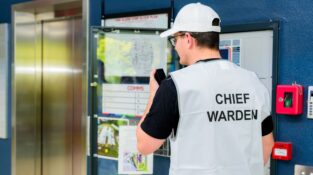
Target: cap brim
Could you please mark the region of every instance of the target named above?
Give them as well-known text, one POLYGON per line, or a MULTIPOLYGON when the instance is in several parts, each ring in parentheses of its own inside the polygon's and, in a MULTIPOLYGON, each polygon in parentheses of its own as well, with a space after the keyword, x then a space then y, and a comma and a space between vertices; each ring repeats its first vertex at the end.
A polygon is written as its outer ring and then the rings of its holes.
POLYGON ((172 28, 170 29, 165 31, 160 34, 161 39, 162 38, 170 36, 178 32, 176 29, 172 28))

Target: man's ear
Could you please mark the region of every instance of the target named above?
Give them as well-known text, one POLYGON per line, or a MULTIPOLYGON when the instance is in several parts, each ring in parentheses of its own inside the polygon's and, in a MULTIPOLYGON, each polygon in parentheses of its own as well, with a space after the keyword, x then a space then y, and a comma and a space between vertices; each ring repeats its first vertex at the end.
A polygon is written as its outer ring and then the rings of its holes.
POLYGON ((187 32, 185 37, 187 37, 187 40, 188 48, 190 48, 194 47, 195 41, 193 37, 188 33, 187 32))

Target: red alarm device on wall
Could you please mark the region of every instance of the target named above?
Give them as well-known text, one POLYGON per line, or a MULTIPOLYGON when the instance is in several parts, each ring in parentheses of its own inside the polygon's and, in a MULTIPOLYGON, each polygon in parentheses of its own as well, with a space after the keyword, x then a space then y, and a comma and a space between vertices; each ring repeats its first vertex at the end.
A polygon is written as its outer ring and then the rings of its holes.
POLYGON ((278 114, 297 115, 302 114, 303 110, 303 95, 304 87, 300 85, 296 84, 291 84, 293 85, 277 85, 276 94, 276 113, 278 114))
POLYGON ((292 158, 292 143, 290 142, 275 142, 274 146, 272 150, 272 158, 278 160, 291 160, 292 158))

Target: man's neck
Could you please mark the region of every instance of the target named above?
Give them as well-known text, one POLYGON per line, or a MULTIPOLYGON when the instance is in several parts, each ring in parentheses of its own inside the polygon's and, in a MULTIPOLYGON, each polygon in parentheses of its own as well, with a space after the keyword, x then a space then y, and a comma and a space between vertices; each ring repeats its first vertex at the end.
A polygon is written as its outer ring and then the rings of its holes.
POLYGON ((189 61, 190 59, 189 65, 196 63, 198 61, 208 59, 221 58, 220 52, 217 50, 210 49, 202 48, 204 49, 199 49, 194 51, 191 55, 189 61))

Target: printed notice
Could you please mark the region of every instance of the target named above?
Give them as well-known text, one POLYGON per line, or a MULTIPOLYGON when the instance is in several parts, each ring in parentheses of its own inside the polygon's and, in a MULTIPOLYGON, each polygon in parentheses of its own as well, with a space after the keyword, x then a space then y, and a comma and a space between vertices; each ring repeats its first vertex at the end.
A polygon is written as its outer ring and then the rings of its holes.
POLYGON ((102 42, 103 43, 101 47, 103 48, 104 56, 103 60, 105 66, 103 71, 105 76, 114 76, 121 77, 125 76, 136 77, 149 77, 150 71, 155 68, 162 68, 166 70, 167 55, 166 50, 167 46, 167 42, 164 38, 160 38, 159 35, 144 34, 140 34, 106 33, 105 38, 102 42))
POLYGON ((121 174, 153 174, 153 154, 146 156, 140 154, 137 150, 136 130, 136 126, 121 126, 120 129, 120 134, 119 141, 120 145, 119 148, 118 169, 118 173, 121 174))
POLYGON ((102 84, 102 113, 105 114, 118 114, 134 116, 142 116, 144 112, 149 96, 149 85, 137 84, 102 84))
POLYGON ((166 14, 160 14, 146 15, 138 16, 124 17, 108 19, 105 20, 105 27, 122 28, 138 28, 143 29, 141 28, 158 29, 167 29, 168 27, 168 14, 164 13, 166 14))

